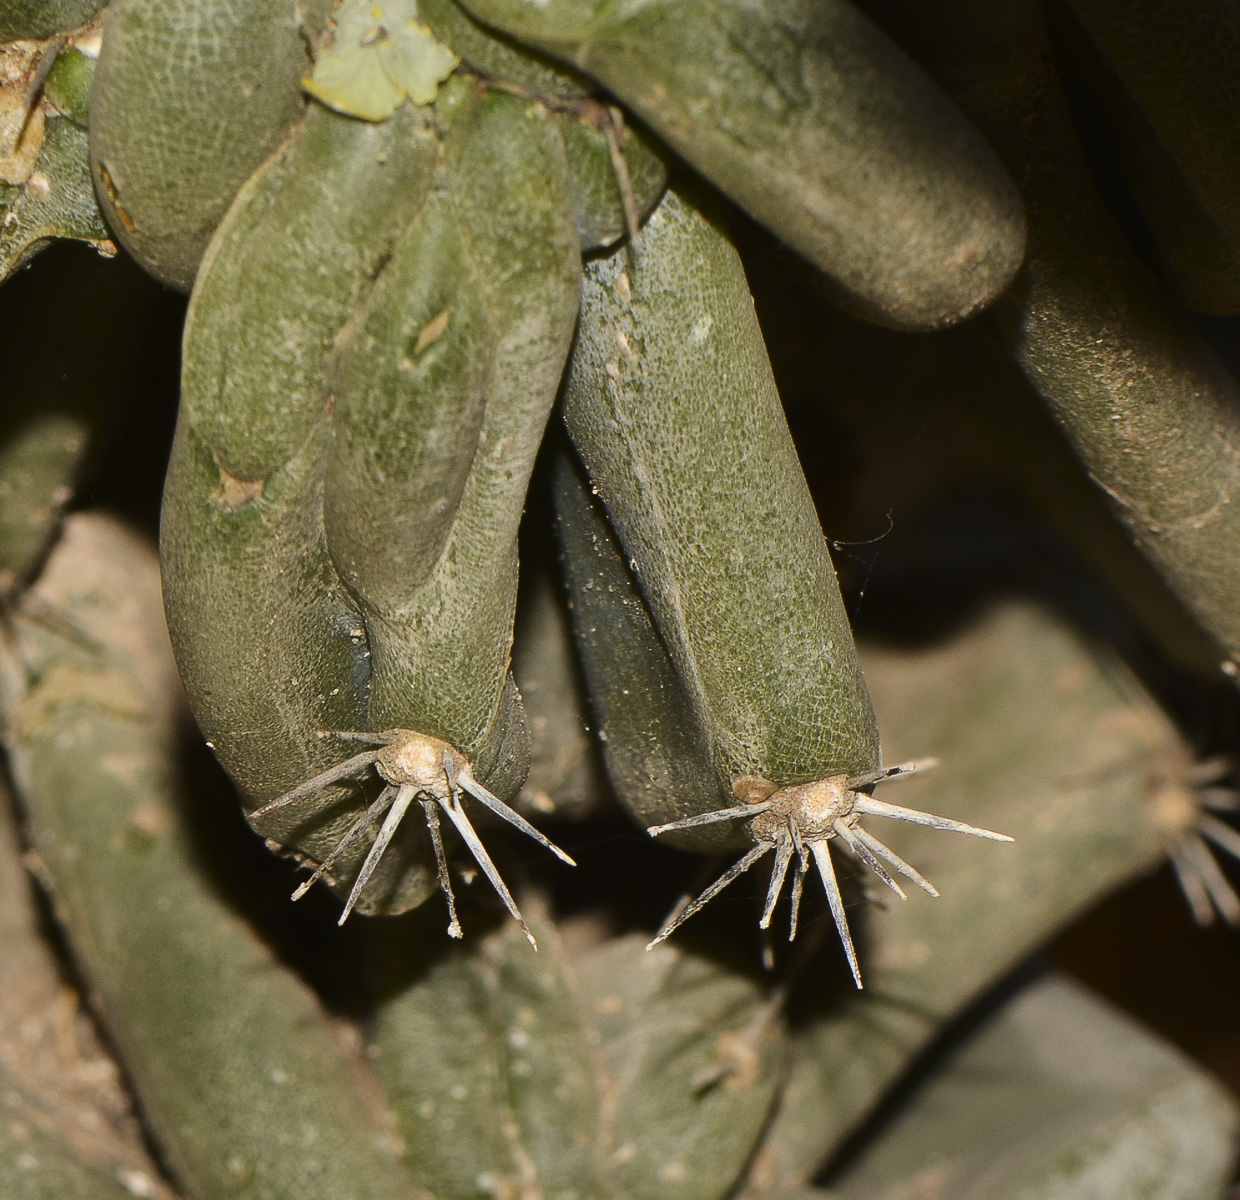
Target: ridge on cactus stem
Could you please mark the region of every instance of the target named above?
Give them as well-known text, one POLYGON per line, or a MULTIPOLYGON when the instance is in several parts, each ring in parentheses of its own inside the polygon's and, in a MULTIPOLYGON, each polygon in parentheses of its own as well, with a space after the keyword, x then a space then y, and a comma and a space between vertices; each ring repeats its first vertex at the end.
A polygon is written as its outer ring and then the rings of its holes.
POLYGON ((373 746, 307 781, 252 814, 256 817, 314 794, 343 779, 360 777, 373 765, 386 786, 313 873, 293 894, 298 901, 358 839, 366 834, 374 820, 387 814, 355 881, 338 924, 346 922, 402 820, 415 800, 422 805, 434 849, 440 886, 449 909, 449 936, 462 938, 439 822, 438 807, 443 809, 535 951, 538 944, 461 804, 462 794, 469 794, 510 824, 543 845, 568 865, 577 865, 573 859, 473 777, 469 760, 446 741, 410 730, 394 729, 376 733, 326 732, 319 735, 373 746))
POLYGON ((863 987, 859 967, 827 842, 838 837, 850 851, 903 900, 907 895, 884 866, 880 859, 935 898, 940 893, 916 870, 858 824, 861 815, 876 815, 998 841, 1012 842, 1012 837, 961 822, 877 800, 860 790, 890 779, 904 777, 936 764, 931 758, 853 776, 843 774, 813 782, 779 788, 768 780, 753 776, 737 777, 732 788, 743 804, 648 828, 650 836, 723 821, 750 819, 749 834, 757 844, 689 904, 673 911, 646 949, 656 946, 773 848, 777 852, 759 928, 767 929, 791 865, 793 869, 789 941, 795 939, 804 878, 811 853, 827 893, 828 902, 858 989, 863 987))

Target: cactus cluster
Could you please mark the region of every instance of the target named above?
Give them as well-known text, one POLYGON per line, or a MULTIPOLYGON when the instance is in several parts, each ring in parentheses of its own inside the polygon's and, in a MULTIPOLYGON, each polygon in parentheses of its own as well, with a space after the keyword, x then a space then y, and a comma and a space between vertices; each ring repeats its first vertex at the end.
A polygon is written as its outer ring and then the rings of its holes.
POLYGON ((1240 315, 1226 64, 1240 34, 1221 6, 1191 0, 1176 17, 1143 0, 707 0, 0 0, 0 278, 55 240, 87 241, 115 262, 57 249, 0 290, 0 359, 10 395, 0 420, 0 713, 13 796, 0 811, 0 1189, 16 1198, 210 1200, 888 1200, 920 1196, 1218 1199, 1233 1176, 1240 1107, 1202 1068, 1031 955, 1109 890, 1170 860, 1198 921, 1240 919, 1222 852, 1240 855, 1230 744, 1191 725, 1194 711, 1235 712, 1240 656, 1240 538, 1233 535, 1240 385, 1196 332, 1191 310, 1240 315), (134 267, 186 294, 177 415, 159 513, 159 548, 82 492, 166 334, 169 299, 134 267), (858 575, 841 537, 886 515, 891 527, 858 575), (1076 565, 1058 573, 1018 538, 1049 527, 1076 565), (980 487, 1009 497, 995 547, 978 524, 980 487), (1076 130, 1092 123, 1117 150, 1109 171, 1087 156, 1076 130))

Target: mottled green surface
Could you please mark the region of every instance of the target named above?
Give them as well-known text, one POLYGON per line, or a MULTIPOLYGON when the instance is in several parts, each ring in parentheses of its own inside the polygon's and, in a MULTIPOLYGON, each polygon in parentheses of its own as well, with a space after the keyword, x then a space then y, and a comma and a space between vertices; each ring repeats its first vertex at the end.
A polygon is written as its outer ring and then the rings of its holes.
POLYGON ((1022 990, 972 1035, 936 1062, 934 1074, 912 1092, 902 1110, 882 1124, 857 1161, 832 1181, 833 1193, 849 1200, 948 1200, 1217 1200, 1231 1177, 1239 1117, 1234 1100, 1215 1081, 1149 1033, 1062 978, 1050 977, 1022 990))
MULTIPOLYGON (((566 112, 560 115, 559 122, 570 166, 572 191, 583 253, 612 245, 627 233, 620 187, 605 134, 587 120, 566 112)), ((623 131, 621 146, 635 210, 639 223, 647 218, 662 197, 668 179, 667 156, 644 129, 626 123, 623 131)))
MULTIPOLYGON (((675 669, 599 500, 590 495, 590 486, 571 447, 560 448, 554 467, 557 527, 575 637, 587 685, 589 704, 610 781, 619 800, 644 827, 659 822, 670 809, 676 818, 719 807, 718 785, 711 766, 709 738, 694 719, 691 699, 675 669)), ((697 831, 687 844, 702 847, 745 845, 749 839, 740 831, 719 823, 697 831)))
MULTIPOLYGON (((132 1200, 133 1192, 117 1179, 84 1164, 56 1142, 31 1130, 22 1124, 20 1111, 14 1113, 10 1110, 4 1114, 9 1119, 0 1123, 0 1188, 7 1200, 132 1200)), ((0 1071, 0 1087, 10 1087, 10 1083, 0 1071)))
POLYGON ((240 186, 283 139, 302 111, 301 78, 309 68, 308 42, 322 31, 329 0, 118 0, 111 5, 91 110, 91 160, 97 190, 109 226, 135 258, 162 282, 188 292, 208 242, 240 186))
POLYGON ((1029 261, 1020 281, 994 310, 1011 352, 1061 421, 1091 473, 1111 497, 1140 545, 1185 604, 1231 657, 1240 656, 1240 506, 1231 501, 1240 483, 1240 387, 1201 342, 1187 330, 1125 239, 1092 183, 1049 57, 1041 11, 1032 0, 1011 0, 1000 6, 984 0, 958 0, 936 6, 932 17, 914 0, 871 0, 870 6, 917 53, 991 138, 1023 190, 1030 221, 1029 261))
MULTIPOLYGON (((330 371, 341 329, 355 316, 385 259, 423 203, 438 150, 437 140, 413 111, 377 127, 318 109, 308 113, 304 127, 243 189, 208 253, 186 324, 181 415, 166 485, 161 534, 165 599, 177 659, 199 724, 240 787, 247 807, 257 807, 352 752, 315 736, 319 730, 365 729, 368 673, 364 622, 328 558, 322 518, 322 485, 330 436, 330 371)), ((339 788, 324 798, 272 814, 261 831, 321 860, 356 817, 363 797, 339 788)), ((434 883, 420 868, 401 886, 401 853, 394 853, 372 893, 406 905, 424 899, 434 883)), ((339 869, 348 880, 360 861, 361 847, 339 869)))
POLYGON ((474 20, 455 0, 420 0, 418 13, 440 40, 453 49, 467 66, 488 78, 503 81, 535 96, 560 97, 585 96, 595 89, 589 78, 569 70, 474 20))
MULTIPOLYGON (((615 243, 627 232, 618 182, 606 138, 595 122, 604 117, 604 102, 589 95, 597 89, 589 78, 562 70, 552 62, 473 20, 454 0, 426 0, 418 10, 440 39, 460 56, 467 66, 487 78, 544 100, 559 111, 558 120, 568 159, 582 248, 585 252, 615 243)), ((658 203, 668 179, 664 155, 647 132, 625 125, 620 139, 638 218, 644 220, 658 203)))
POLYGON ((766 1027, 763 994, 751 978, 669 945, 647 954, 638 934, 596 941, 568 928, 564 941, 539 904, 522 899, 541 944, 537 957, 512 925, 425 963, 407 989, 381 1006, 373 1032, 372 1054, 421 1180, 442 1196, 470 1200, 514 1192, 565 1200, 716 1200, 731 1188, 764 1124, 784 1063, 778 1021, 766 1027))
POLYGON ((0 281, 12 273, 52 241, 63 238, 84 241, 114 252, 98 211, 90 176, 86 132, 67 117, 49 116, 43 128, 43 144, 32 174, 21 184, 0 184, 0 210, 5 214, 0 229, 0 281))
MULTIPOLYGON (((445 738, 474 761, 476 771, 501 795, 514 795, 524 775, 526 750, 516 747, 516 694, 508 675, 517 582, 517 530, 533 463, 563 371, 579 304, 580 266, 577 231, 568 199, 567 165, 554 123, 544 109, 503 93, 489 93, 454 123, 446 149, 448 179, 462 235, 480 284, 480 304, 492 331, 493 361, 483 380, 485 412, 451 532, 429 575, 404 579, 385 555, 370 566, 376 581, 386 572, 386 590, 359 580, 358 590, 367 619, 372 657, 370 719, 374 728, 398 726, 445 738)), ((391 502, 395 513, 402 474, 389 481, 373 479, 375 505, 391 502)), ((431 453, 461 455, 471 447, 447 440, 431 453)), ((450 341, 457 312, 450 308, 443 340, 450 341)), ((332 512, 332 476, 329 472, 326 505, 332 512)), ((333 529, 329 520, 327 536, 338 561, 333 529)), ((406 418, 416 431, 420 418, 411 410, 406 418)), ((426 358, 434 357, 437 342, 426 349, 426 358)), ((441 310, 427 307, 428 319, 441 310)))
MULTIPOLYGON (((587 266, 582 318, 566 391, 565 421, 616 530, 708 744, 719 807, 728 806, 734 776, 755 773, 782 786, 872 768, 878 760, 877 731, 826 544, 782 412, 741 264, 727 236, 687 200, 672 191, 648 223, 640 249, 621 251, 587 266)), ((681 816, 685 799, 670 795, 640 818, 681 816)))
POLYGON ((203 265, 202 278, 188 314, 182 404, 184 417, 208 443, 224 469, 240 479, 261 481, 281 469, 323 420, 328 403, 329 377, 341 329, 354 317, 400 237, 419 212, 428 194, 440 146, 428 116, 407 106, 390 121, 376 125, 343 118, 314 105, 295 134, 252 176, 236 199, 203 265))
POLYGON ((56 110, 85 129, 89 124, 89 107, 96 63, 96 58, 84 53, 75 46, 71 46, 58 55, 44 83, 43 94, 56 110))
POLYGON ((69 620, 85 640, 23 621, 5 675, 9 719, 6 747, 67 937, 166 1162, 193 1197, 268 1200, 329 1196, 344 1200, 425 1200, 425 1195, 384 1150, 380 1131, 356 1086, 355 1070, 315 998, 216 891, 180 809, 174 733, 179 713, 179 691, 160 616, 158 570, 153 549, 103 516, 73 517, 34 594, 69 620))
POLYGON ((171 1200, 144 1145, 114 1062, 102 1050, 85 1014, 75 1007, 76 996, 66 990, 63 965, 54 950, 39 909, 34 882, 23 862, 13 798, 6 787, 0 789, 0 974, 5 982, 0 994, 0 1185, 4 1196, 24 1200, 117 1200, 142 1189, 154 1200, 171 1200))
POLYGON ((864 823, 939 888, 937 900, 917 892, 855 921, 866 988, 817 1013, 811 1008, 794 1017, 792 1076, 768 1140, 753 1169, 755 1192, 803 1184, 863 1118, 896 1078, 968 1003, 1107 891, 1159 861, 1166 841, 1178 833, 1155 802, 1153 783, 1160 772, 1186 760, 1186 751, 1170 723, 1124 672, 1101 662, 1064 620, 1024 601, 994 608, 961 632, 921 649, 908 651, 862 643, 862 659, 892 763, 934 752, 940 765, 892 787, 887 799, 1008 833, 1016 843, 1000 846, 871 817, 864 823))
POLYGON ((0 42, 24 39, 41 39, 88 24, 105 5, 108 0, 0 0, 0 42))
MULTIPOLYGON (((580 259, 563 145, 547 110, 504 93, 478 94, 464 79, 444 89, 437 114, 444 141, 411 109, 375 127, 321 112, 244 190, 208 254, 187 329, 183 412, 166 491, 162 535, 167 605, 179 661, 199 722, 254 807, 354 751, 317 738, 320 730, 408 728, 447 740, 472 759, 475 775, 507 798, 521 787, 530 754, 519 697, 508 673, 516 592, 516 535, 532 464, 563 368, 578 306, 580 259)), ((365 796, 340 788, 263 818, 262 831, 321 860, 357 815, 365 796)), ((402 910, 421 902, 434 886, 430 841, 418 822, 408 822, 368 891, 362 910, 402 910)), ((352 879, 362 845, 339 868, 340 880, 352 879)))
POLYGON ((883 323, 918 329, 949 324, 987 304, 1010 282, 1023 254, 1024 227, 1019 198, 990 150, 923 74, 846 0, 718 0, 697 4, 658 0, 623 6, 592 0, 554 0, 537 6, 518 0, 467 0, 465 7, 481 20, 564 60, 602 82, 713 183, 831 277, 849 305, 883 323))

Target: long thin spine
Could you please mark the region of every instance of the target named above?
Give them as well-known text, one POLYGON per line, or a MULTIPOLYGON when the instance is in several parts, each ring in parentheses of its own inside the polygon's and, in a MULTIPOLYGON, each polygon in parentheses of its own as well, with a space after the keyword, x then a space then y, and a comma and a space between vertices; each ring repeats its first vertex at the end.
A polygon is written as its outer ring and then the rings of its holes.
POLYGON ((732 882, 751 867, 772 848, 769 844, 759 844, 750 850, 702 893, 698 898, 683 909, 674 921, 666 922, 663 927, 647 945, 645 949, 649 950, 664 940, 686 920, 697 912, 732 882))
POLYGON ((828 901, 837 930, 843 944, 853 977, 858 989, 863 988, 857 957, 849 928, 839 887, 831 857, 828 843, 824 839, 809 844, 827 893, 828 901))
POLYGON ((789 943, 795 941, 798 924, 800 903, 802 898, 804 881, 808 866, 807 859, 807 851, 798 842, 796 864, 790 901, 789 943))
POLYGON ((1197 830, 1211 841, 1234 857, 1240 859, 1240 833, 1217 818, 1207 813, 1202 813, 1197 820, 1197 830))
POLYGON ((852 829, 853 834, 875 854, 884 859, 899 872, 930 895, 937 898, 939 894, 936 888, 909 864, 879 840, 858 825, 852 829))
POLYGON ((1003 842, 1014 841, 1010 836, 906 807, 894 805, 863 795, 857 797, 854 803, 854 810, 859 813, 884 816, 930 827, 1003 842))
POLYGON ((1195 924, 1206 928, 1215 922, 1215 913, 1207 891, 1200 878, 1194 862, 1179 845, 1174 844, 1168 848, 1168 858, 1190 908, 1195 924))
POLYGON ((294 902, 301 899, 341 856, 350 847, 359 839, 370 826, 373 820, 391 804, 397 793, 397 788, 390 785, 383 789, 372 805, 357 820, 336 846, 324 859, 309 878, 304 881, 294 892, 291 897, 294 902))
POLYGON ((1230 925, 1240 926, 1240 899, 1222 872, 1204 840, 1198 835, 1191 833, 1182 841, 1183 848, 1196 869, 1201 881, 1222 918, 1230 925))
POLYGON ((256 818, 308 797, 341 780, 359 775, 370 766, 377 762, 381 754, 381 750, 369 750, 361 753, 299 785, 294 789, 250 814, 250 818, 256 818))
POLYGON ((775 905, 784 883, 793 853, 792 841, 790 835, 781 838, 776 844, 776 857, 773 867, 764 909, 759 925, 764 930, 769 927, 775 905))
POLYGON ((864 865, 868 868, 901 899, 908 899, 905 892, 869 849, 853 833, 844 821, 840 820, 833 824, 834 831, 864 865))
POLYGON ((437 801, 424 799, 421 801, 436 857, 439 884, 448 907, 450 919, 448 929, 448 935, 459 940, 463 935, 456 911, 455 899, 442 840, 437 801))
POLYGON ((520 926, 531 946, 537 951, 537 943, 508 889, 459 802, 458 794, 454 788, 449 799, 440 803, 467 845, 471 853, 512 916, 520 926))
POLYGON ((354 883, 347 902, 337 924, 343 925, 352 911, 414 798, 417 792, 412 785, 402 784, 399 789, 396 797, 354 883))
POLYGON ((939 761, 933 757, 926 757, 890 767, 848 777, 847 786, 853 790, 904 777, 933 768, 939 761))
POLYGON ((458 773, 456 780, 457 786, 478 800, 500 817, 545 847, 570 866, 576 866, 575 860, 553 843, 523 817, 473 778, 472 774, 467 768, 458 773))
POLYGON ((649 827, 646 832, 653 837, 666 832, 683 830, 731 820, 755 816, 766 811, 772 806, 768 803, 753 805, 746 804, 696 815, 672 822, 649 827))

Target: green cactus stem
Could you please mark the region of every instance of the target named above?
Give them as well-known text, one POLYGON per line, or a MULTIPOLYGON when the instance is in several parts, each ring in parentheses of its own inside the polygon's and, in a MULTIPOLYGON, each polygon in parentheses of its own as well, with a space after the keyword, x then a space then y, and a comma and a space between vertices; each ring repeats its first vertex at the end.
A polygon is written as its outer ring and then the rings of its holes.
POLYGON ((628 1200, 719 1200, 733 1188, 764 1126, 785 1068, 782 1028, 757 981, 719 962, 666 945, 646 954, 642 935, 601 936, 588 920, 556 926, 542 902, 522 896, 542 949, 533 957, 510 925, 448 953, 408 964, 412 981, 380 1006, 371 1037, 376 1069, 424 1185, 453 1200, 482 1200, 510 1189, 543 1196, 624 1197, 628 1200))
POLYGON ((993 312, 1015 359, 1057 416, 1094 478, 1109 495, 1133 536, 1189 610, 1220 643, 1222 667, 1230 673, 1240 652, 1240 621, 1235 596, 1240 577, 1240 507, 1230 501, 1240 482, 1240 387, 1198 339, 1188 332, 1134 253, 1095 190, 1053 70, 1041 10, 1032 0, 956 0, 933 11, 898 0, 872 0, 871 5, 987 133, 1022 188, 1031 224, 1026 273, 993 312))
POLYGON ((91 162, 97 192, 110 228, 141 265, 168 285, 188 292, 210 238, 242 183, 278 146, 302 112, 301 78, 310 69, 309 45, 323 33, 329 0, 121 0, 110 5, 107 30, 98 66, 91 111, 91 162))
MULTIPOLYGON (((300 130, 243 188, 208 254, 187 318, 180 417, 165 489, 161 536, 167 615, 178 662, 197 720, 253 810, 339 760, 339 747, 317 738, 319 730, 364 728, 367 669, 365 624, 328 556, 322 520, 322 483, 331 431, 328 416, 332 356, 341 330, 355 315, 381 266, 420 208, 430 186, 439 143, 422 115, 408 108, 394 121, 372 126, 314 107, 300 130)), ((259 831, 322 862, 365 805, 340 790, 312 812, 290 811, 262 823, 259 831)), ((410 904, 422 901, 434 886, 433 876, 412 879, 410 904)), ((361 862, 357 855, 340 865, 350 876, 361 862)), ((393 885, 375 889, 395 902, 393 885)))
POLYGON ((924 329, 952 323, 988 304, 1008 285, 1023 256, 1024 227, 1019 198, 991 151, 922 73, 846 0, 782 0, 774 6, 722 0, 688 6, 669 0, 625 11, 593 0, 560 0, 536 6, 513 0, 467 0, 464 7, 482 21, 597 78, 708 179, 830 277, 847 304, 869 318, 901 328, 924 329))
MULTIPOLYGON (((12 799, 6 788, 0 798, 0 969, 5 983, 0 995, 0 1153, 0 1183, 7 1197, 118 1200, 127 1193, 171 1200, 171 1194, 147 1152, 117 1066, 106 1054, 75 990, 66 985, 64 973, 41 926, 43 918, 34 901, 33 883, 23 865, 12 799)), ((39 871, 38 859, 32 855, 27 860, 39 871)))
POLYGON ((1115 664, 1102 661, 1063 620, 1027 602, 1012 602, 987 612, 945 642, 912 651, 862 644, 862 659, 889 745, 896 754, 913 755, 933 744, 942 766, 903 783, 907 803, 932 811, 946 807, 982 825, 1001 827, 1016 839, 999 868, 959 841, 903 824, 890 833, 895 851, 921 867, 943 892, 939 900, 918 896, 868 917, 859 934, 867 969, 867 989, 825 1014, 801 1014, 793 1041, 791 1078, 753 1176, 759 1192, 804 1185, 916 1055, 973 999, 1104 893, 1160 861, 1169 837, 1178 836, 1194 814, 1163 805, 1155 783, 1166 760, 1182 761, 1185 750, 1175 729, 1137 684, 1115 664))
POLYGON ((47 39, 57 34, 75 30, 89 24, 106 4, 108 0, 0 0, 0 42, 47 39))
POLYGON ((66 617, 82 635, 76 640, 21 620, 13 658, 6 660, 7 750, 58 913, 106 1028, 124 1061, 161 1154, 195 1200, 229 1197, 274 1200, 330 1195, 351 1200, 427 1199, 383 1148, 378 1126, 362 1098, 350 1062, 316 1000, 215 890, 179 809, 175 762, 179 691, 160 616, 159 580, 154 551, 106 517, 83 515, 72 518, 34 593, 66 617))
POLYGON ((832 1195, 855 1200, 890 1200, 920 1185, 933 1186, 940 1195, 967 1195, 973 1200, 1054 1200, 1090 1196, 1149 1198, 1153 1200, 1215 1200, 1232 1176, 1240 1117, 1234 1100, 1213 1079, 1155 1037, 1064 978, 1051 976, 1024 989, 940 1062, 932 1080, 915 1092, 899 1116, 882 1128, 853 1165, 832 1179, 832 1195))

